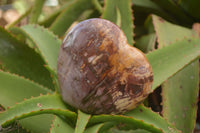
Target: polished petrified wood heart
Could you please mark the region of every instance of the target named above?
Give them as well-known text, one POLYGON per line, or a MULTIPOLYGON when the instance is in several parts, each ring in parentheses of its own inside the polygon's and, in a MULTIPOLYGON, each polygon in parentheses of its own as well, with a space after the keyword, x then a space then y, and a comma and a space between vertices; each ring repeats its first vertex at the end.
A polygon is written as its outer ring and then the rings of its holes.
POLYGON ((152 69, 145 55, 139 50, 129 45, 125 36, 118 26, 109 21, 102 19, 89 19, 77 24, 66 36, 61 46, 59 54, 57 71, 61 94, 64 101, 73 106, 87 113, 94 114, 123 113, 134 108, 144 100, 150 92, 153 80, 152 69))

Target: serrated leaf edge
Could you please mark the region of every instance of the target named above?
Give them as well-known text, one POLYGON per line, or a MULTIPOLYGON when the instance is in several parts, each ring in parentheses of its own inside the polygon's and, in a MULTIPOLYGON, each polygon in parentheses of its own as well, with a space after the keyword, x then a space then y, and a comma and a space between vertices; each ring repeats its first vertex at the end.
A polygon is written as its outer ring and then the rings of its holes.
POLYGON ((17 77, 24 80, 32 83, 36 85, 41 87, 42 88, 48 92, 46 93, 53 93, 53 91, 46 87, 32 80, 30 80, 30 79, 25 77, 21 75, 15 74, 17 73, 12 73, 8 71, 4 71, 1 69, 0 68, 0 72, 6 73, 12 76, 17 77))
MULTIPOLYGON (((77 115, 76 113, 69 110, 69 109, 53 108, 49 108, 47 109, 40 109, 36 110, 26 113, 20 114, 22 115, 14 116, 14 118, 9 119, 4 122, 1 123, 2 127, 6 126, 13 122, 15 120, 17 120, 31 116, 47 113, 50 114, 54 114, 60 116, 58 115, 63 115, 67 117, 69 117, 66 114, 66 110, 69 115, 70 112, 71 116, 73 114, 72 118, 73 117, 74 118, 78 117, 75 115, 77 115)), ((19 103, 16 103, 16 104, 10 107, 6 110, 0 113, 0 114, 7 111, 9 109, 15 108, 16 105, 18 105, 22 104, 27 101, 30 101, 32 99, 37 99, 44 96, 50 96, 59 95, 56 93, 52 94, 48 93, 44 95, 42 94, 39 95, 41 96, 33 97, 33 96, 29 99, 23 99, 25 100, 19 103)), ((36 105, 39 106, 41 105, 36 105)))
MULTIPOLYGON (((131 119, 138 122, 142 123, 144 125, 148 125, 148 126, 153 128, 153 129, 158 131, 159 129, 162 133, 164 131, 160 128, 155 127, 153 124, 150 124, 146 123, 142 120, 135 119, 134 117, 122 115, 117 115, 111 114, 109 115, 103 114, 101 115, 96 115, 92 116, 88 124, 89 125, 93 124, 93 122, 90 122, 94 120, 92 119, 98 119, 98 117, 111 117, 116 118, 114 117, 119 117, 127 119, 131 119)), ((106 120, 107 121, 106 122, 111 121, 114 121, 112 120, 106 120)), ((105 119, 104 121, 101 122, 104 122, 105 122, 105 119)), ((98 122, 98 123, 102 123, 100 122, 98 122)))

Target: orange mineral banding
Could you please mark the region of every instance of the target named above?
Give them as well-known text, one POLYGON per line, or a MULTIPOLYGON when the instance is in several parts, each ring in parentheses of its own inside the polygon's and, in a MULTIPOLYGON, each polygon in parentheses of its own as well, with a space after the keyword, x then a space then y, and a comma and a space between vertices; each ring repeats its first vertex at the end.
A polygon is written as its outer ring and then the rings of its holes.
POLYGON ((151 90, 153 81, 152 69, 145 55, 139 50, 129 45, 127 41, 126 37, 120 28, 108 20, 100 19, 95 18, 83 21, 70 30, 64 39, 59 52, 57 71, 61 94, 64 101, 72 106, 77 108, 87 113, 94 114, 117 114, 126 112, 133 109, 143 101, 147 97, 151 90))

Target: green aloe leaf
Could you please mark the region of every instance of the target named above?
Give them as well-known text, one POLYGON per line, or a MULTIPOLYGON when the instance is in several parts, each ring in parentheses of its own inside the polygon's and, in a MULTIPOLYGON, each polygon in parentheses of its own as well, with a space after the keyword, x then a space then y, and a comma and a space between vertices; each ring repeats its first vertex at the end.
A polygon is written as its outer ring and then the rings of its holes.
POLYGON ((63 36, 67 30, 71 25, 72 23, 78 19, 78 18, 82 13, 83 12, 88 9, 92 9, 93 8, 93 4, 92 4, 91 0, 76 0, 72 3, 64 10, 63 11, 56 19, 52 24, 50 27, 50 30, 54 32, 55 34, 59 36, 63 36))
POLYGON ((103 124, 99 131, 101 133, 116 133, 114 132, 119 133, 117 132, 122 133, 133 133, 131 132, 136 133, 134 132, 138 133, 136 132, 141 133, 139 132, 144 133, 151 133, 151 132, 144 129, 140 129, 136 127, 134 129, 133 126, 130 124, 128 124, 116 122, 107 122, 103 124))
POLYGON ((0 114, 1 119, 0 120, 0 125, 5 126, 11 123, 15 120, 21 119, 26 117, 41 114, 46 113, 50 113, 60 115, 62 115, 73 121, 74 118, 76 118, 76 113, 69 111, 66 106, 63 102, 60 95, 56 94, 50 95, 44 95, 26 100, 11 107, 5 111, 1 113, 0 114))
POLYGON ((192 32, 192 30, 184 27, 178 26, 174 24, 172 24, 168 22, 161 18, 154 15, 152 17, 153 19, 153 23, 155 28, 156 34, 158 38, 158 42, 161 48, 162 47, 170 45, 168 44, 177 43, 175 42, 185 39, 183 38, 187 38, 189 39, 194 36, 195 38, 195 32, 192 32))
MULTIPOLYGON (((91 17, 95 12, 95 10, 91 9, 87 9, 89 10, 86 10, 83 12, 82 13, 77 19, 70 27, 69 29, 74 26, 72 25, 77 22, 78 24, 79 21, 83 21, 91 17)), ((67 29, 67 31, 68 31, 68 30, 67 29)))
MULTIPOLYGON (((191 62, 191 64, 187 66, 163 83, 162 88, 163 102, 163 115, 169 122, 174 123, 176 127, 182 131, 184 133, 193 132, 196 120, 196 113, 197 109, 196 104, 196 100, 198 97, 198 93, 199 75, 198 77, 199 69, 199 64, 197 59, 196 61, 191 62)), ((172 24, 169 23, 158 17, 154 16, 153 15, 153 20, 155 28, 158 38, 159 48, 162 48, 172 43, 182 39, 185 38, 192 38, 194 31, 172 24)))
POLYGON ((157 10, 160 12, 162 12, 162 9, 153 2, 150 0, 142 0, 144 1, 138 0, 132 0, 133 7, 142 7, 140 8, 144 7, 142 8, 148 8, 152 9, 157 10))
POLYGON ((129 130, 121 130, 114 128, 112 130, 111 128, 108 132, 107 130, 107 133, 152 133, 143 129, 129 130))
MULTIPOLYGON (((150 109, 142 105, 139 106, 135 109, 131 111, 126 114, 128 116, 130 116, 138 120, 141 120, 148 124, 152 124, 153 125, 157 128, 163 129, 161 130, 165 133, 179 133, 179 132, 173 125, 169 123, 162 117, 157 113, 154 112, 150 109)), ((145 130, 147 130, 146 128, 145 130)))
POLYGON ((38 24, 44 26, 46 28, 48 28, 55 20, 59 15, 63 9, 61 8, 60 8, 56 11, 52 13, 54 14, 52 14, 46 18, 42 21, 38 22, 38 24), (62 10, 61 11, 61 9, 62 9, 62 10))
POLYGON ((28 34, 27 36, 27 34, 22 28, 18 27, 10 27, 8 30, 13 34, 15 35, 15 38, 22 42, 23 42, 29 46, 31 48, 35 50, 35 52, 39 53, 39 51, 36 44, 34 42, 28 34))
POLYGON ((42 21, 39 22, 39 24, 45 26, 43 27, 48 27, 52 24, 62 11, 66 8, 68 8, 68 7, 73 1, 74 0, 70 0, 66 2, 63 4, 65 5, 61 5, 61 7, 55 11, 50 15, 42 21))
MULTIPOLYGON (((18 102, 20 102, 24 100, 24 98, 28 98, 27 99, 33 96, 39 96, 40 94, 53 93, 51 90, 47 89, 40 85, 31 81, 10 73, 6 72, 0 71, 0 104, 4 106, 6 108, 12 106, 18 102)), ((40 117, 30 117, 19 121, 19 122, 22 126, 24 128, 33 132, 38 133, 39 129, 42 129, 39 131, 49 131, 50 123, 48 123, 52 121, 52 115, 40 115, 40 117), (41 124, 43 125, 41 128, 41 124)))
POLYGON ((15 104, 16 102, 20 102, 24 100, 24 98, 29 98, 32 96, 37 96, 41 94, 52 93, 52 91, 32 81, 25 79, 22 77, 6 72, 0 71, 0 104, 4 106, 4 107, 8 107, 15 104))
POLYGON ((42 11, 42 10, 45 0, 35 0, 34 5, 31 11, 29 22, 30 23, 37 23, 38 21, 38 19, 42 11))
POLYGON ((52 79, 51 79, 49 71, 44 67, 44 62, 40 56, 40 55, 36 53, 33 49, 29 48, 27 45, 20 42, 7 31, 1 27, 0 28, 0 69, 2 69, 5 71, 9 71, 9 72, 18 74, 36 82, 49 88, 51 89, 55 88, 53 86, 52 79))
POLYGON ((41 114, 39 115, 31 116, 24 118, 20 120, 16 120, 23 128, 32 133, 48 133, 50 130, 50 126, 51 128, 52 121, 54 117, 54 115, 52 114, 41 114))
POLYGON ((93 126, 88 128, 83 132, 85 133, 99 133, 101 128, 103 125, 104 124, 97 124, 93 126))
POLYGON ((4 128, 0 127, 0 132, 3 133, 30 133, 30 132, 22 127, 17 123, 14 123, 8 127, 4 128))
POLYGON ((23 19, 29 15, 32 9, 32 7, 28 8, 30 9, 26 9, 28 10, 23 14, 16 20, 12 22, 5 26, 7 27, 4 28, 9 29, 11 27, 15 26, 17 24, 23 19))
POLYGON ((178 22, 176 23, 181 23, 185 25, 191 25, 193 22, 194 21, 190 18, 192 17, 190 17, 183 12, 182 9, 181 9, 171 0, 161 0, 163 1, 157 0, 151 0, 160 7, 164 9, 167 14, 168 12, 168 16, 169 15, 174 19, 172 20, 178 22))
POLYGON ((146 56, 148 59, 151 65, 153 70, 154 80, 152 88, 152 92, 157 87, 162 84, 165 80, 172 76, 190 63, 196 59, 200 57, 200 39, 192 38, 190 39, 185 39, 181 41, 177 41, 176 43, 173 43, 169 46, 159 49, 147 54, 146 56))
POLYGON ((57 60, 59 49, 61 44, 61 40, 57 38, 54 34, 43 27, 42 27, 38 25, 27 25, 20 28, 22 29, 17 31, 20 32, 29 38, 34 44, 37 48, 39 52, 45 61, 47 65, 46 67, 52 75, 53 83, 55 86, 56 91, 60 92, 59 91, 59 89, 58 85, 56 71, 57 73, 57 60), (43 38, 45 39, 40 39, 43 38))
MULTIPOLYGON (((103 132, 107 132, 111 129, 114 128, 121 129, 120 126, 122 123, 120 123, 116 121, 111 121, 113 122, 104 122, 102 126, 99 131, 100 132, 105 133, 103 132)), ((124 126, 128 124, 123 124, 123 127, 127 127, 126 126, 124 126)), ((131 128, 132 129, 133 129, 132 125, 131 128)), ((130 129, 129 127, 128 130, 130 129)), ((123 130, 123 129, 122 128, 122 130, 123 130)), ((125 128, 125 130, 126 130, 126 129, 125 128)))
POLYGON ((98 0, 92 0, 92 3, 96 9, 96 11, 97 9, 99 13, 102 13, 103 11, 103 9, 101 5, 98 0))
POLYGON ((182 70, 166 81, 162 86, 163 90, 162 89, 163 99, 163 115, 169 122, 174 123, 177 128, 178 129, 179 129, 184 133, 194 132, 193 131, 195 126, 196 120, 196 116, 197 108, 196 104, 197 104, 198 93, 199 87, 198 89, 199 81, 199 74, 198 76, 199 68, 199 63, 198 61, 194 61, 193 63, 186 67, 182 70))
POLYGON ((88 124, 91 125, 99 123, 108 122, 114 122, 112 121, 120 123, 129 124, 131 125, 130 128, 131 129, 139 128, 144 129, 151 132, 156 133, 162 133, 162 129, 159 128, 154 126, 154 125, 149 123, 149 122, 147 123, 143 120, 138 119, 131 116, 119 115, 95 115, 90 118, 92 119, 90 119, 88 124))
POLYGON ((169 18, 167 19, 172 20, 171 16, 170 16, 165 12, 164 11, 161 7, 157 5, 153 2, 151 1, 153 0, 132 0, 133 8, 133 10, 135 10, 140 12, 144 12, 156 14, 165 18, 169 18))
POLYGON ((182 0, 180 1, 176 0, 176 2, 179 6, 180 5, 181 8, 188 14, 193 17, 194 17, 195 21, 199 21, 200 19, 200 13, 199 15, 200 8, 199 10, 200 1, 198 0, 194 0, 190 1, 186 0, 182 0))
POLYGON ((150 51, 153 51, 155 49, 156 39, 156 34, 154 33, 150 33, 152 34, 144 35, 138 39, 136 41, 135 47, 136 47, 142 51, 142 52, 147 53, 150 51))
POLYGON ((132 129, 139 128, 144 129, 151 132, 169 132, 178 133, 179 131, 171 124, 167 123, 167 121, 158 114, 147 108, 141 105, 140 106, 133 110, 125 114, 126 115, 126 116, 115 115, 106 115, 92 116, 91 121, 90 119, 90 124, 92 123, 105 122, 109 121, 113 121, 121 123, 129 124, 132 129), (162 130, 155 130, 155 128, 160 129, 162 130), (154 127, 149 127, 147 126, 151 125, 154 127))
POLYGON ((54 116, 54 118, 50 131, 50 133, 61 133, 65 132, 74 133, 74 129, 70 126, 69 126, 67 122, 61 118, 57 116, 54 116))
POLYGON ((134 41, 133 40, 133 28, 134 28, 132 15, 131 0, 106 0, 105 3, 104 12, 103 10, 102 18, 105 19, 109 20, 116 24, 119 24, 120 21, 120 28, 122 29, 126 36, 129 44, 132 45, 133 45, 134 41))
POLYGON ((27 37, 30 37, 33 42, 34 42, 38 49, 39 49, 40 53, 46 62, 49 67, 54 71, 58 70, 57 69, 57 60, 59 49, 61 44, 61 40, 57 38, 54 34, 50 32, 46 29, 38 25, 26 25, 22 27, 21 27, 27 35, 27 37))
POLYGON ((79 110, 78 112, 78 116, 75 130, 75 133, 83 133, 88 122, 91 116, 91 115, 84 113, 79 110))

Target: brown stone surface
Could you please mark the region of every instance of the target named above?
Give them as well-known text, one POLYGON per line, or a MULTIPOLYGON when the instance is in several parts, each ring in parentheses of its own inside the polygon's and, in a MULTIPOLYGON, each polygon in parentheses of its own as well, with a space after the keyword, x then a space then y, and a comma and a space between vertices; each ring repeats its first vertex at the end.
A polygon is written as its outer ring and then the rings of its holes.
POLYGON ((124 33, 114 24, 106 20, 100 19, 90 19, 77 24, 66 36, 60 49, 58 60, 58 77, 62 96, 64 101, 73 106, 80 109, 85 112, 93 114, 112 113, 123 113, 134 108, 146 98, 150 91, 152 86, 153 78, 151 66, 142 52, 128 44, 124 33))

